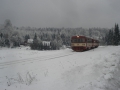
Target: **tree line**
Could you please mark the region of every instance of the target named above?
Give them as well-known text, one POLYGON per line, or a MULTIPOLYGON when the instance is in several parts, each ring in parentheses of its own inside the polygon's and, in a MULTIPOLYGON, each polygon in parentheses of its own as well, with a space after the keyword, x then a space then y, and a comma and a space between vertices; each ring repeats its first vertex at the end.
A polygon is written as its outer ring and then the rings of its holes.
POLYGON ((33 44, 29 45, 31 46, 31 49, 37 49, 39 50, 46 49, 44 50, 49 49, 55 50, 57 49, 61 49, 59 48, 63 46, 62 45, 70 46, 71 42, 71 37, 74 35, 83 35, 88 36, 92 38, 97 39, 99 40, 101 45, 104 45, 106 41, 105 42, 105 37, 109 30, 110 29, 104 28, 92 28, 86 29, 81 27, 75 28, 63 28, 65 27, 59 28, 53 28, 55 27, 49 28, 38 28, 32 27, 34 28, 28 27, 20 27, 12 26, 12 24, 10 20, 5 20, 5 22, 4 24, 0 26, 0 46, 3 47, 17 47, 21 45, 21 44, 25 45, 23 44, 27 43, 28 39, 33 39, 33 44), (50 46, 46 45, 48 44, 43 44, 42 41, 50 41, 50 46))
POLYGON ((115 46, 120 45, 120 38, 119 25, 117 24, 115 24, 115 27, 109 30, 110 31, 106 34, 105 39, 105 41, 107 45, 117 45, 115 46))

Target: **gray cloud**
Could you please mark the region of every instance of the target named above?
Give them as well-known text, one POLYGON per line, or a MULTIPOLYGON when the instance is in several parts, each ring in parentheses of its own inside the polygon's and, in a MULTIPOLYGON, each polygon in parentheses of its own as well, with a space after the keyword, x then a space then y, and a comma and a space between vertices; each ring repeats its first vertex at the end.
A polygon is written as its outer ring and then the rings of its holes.
POLYGON ((119 2, 120 4, 120 0, 0 0, 0 24, 3 24, 6 19, 10 19, 11 21, 14 26, 21 26, 40 27, 83 27, 87 28, 92 27, 106 27, 110 28, 114 26, 115 22, 116 23, 120 24, 120 13, 119 11, 120 7, 119 2))

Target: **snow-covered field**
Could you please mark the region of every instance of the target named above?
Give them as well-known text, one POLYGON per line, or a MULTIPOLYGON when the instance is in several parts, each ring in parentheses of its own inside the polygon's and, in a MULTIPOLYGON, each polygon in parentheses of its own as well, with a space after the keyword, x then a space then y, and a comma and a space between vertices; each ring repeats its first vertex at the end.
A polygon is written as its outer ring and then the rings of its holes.
POLYGON ((39 51, 35 50, 35 51, 29 49, 29 47, 23 47, 10 49, 6 48, 0 48, 0 90, 120 90, 120 46, 100 46, 98 48, 84 52, 75 52, 70 49, 57 50, 47 51, 39 51))

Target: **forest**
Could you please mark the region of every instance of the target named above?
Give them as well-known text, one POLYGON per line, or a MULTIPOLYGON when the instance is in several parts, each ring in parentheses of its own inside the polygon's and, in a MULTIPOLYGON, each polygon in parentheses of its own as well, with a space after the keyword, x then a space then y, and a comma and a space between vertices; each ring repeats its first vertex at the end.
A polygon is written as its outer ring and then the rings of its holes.
POLYGON ((120 35, 118 35, 116 37, 117 32, 119 34, 119 28, 118 24, 115 24, 115 27, 110 29, 106 28, 100 28, 96 27, 90 28, 84 28, 80 27, 72 28, 63 28, 65 27, 60 28, 48 27, 44 28, 28 27, 21 27, 13 26, 11 21, 8 19, 1 25, 0 26, 0 46, 3 47, 7 47, 11 48, 18 47, 21 45, 25 45, 26 44, 28 39, 33 39, 33 43, 31 45, 30 43, 31 49, 43 50, 44 48, 45 50, 49 49, 56 50, 60 49, 63 45, 66 46, 70 46, 71 36, 76 35, 83 35, 96 39, 100 41, 100 45, 112 45, 112 44, 116 45, 120 44, 117 42, 119 42, 120 35), (46 41, 50 42, 50 46, 46 46, 48 45, 46 44, 43 45, 42 41, 46 41), (118 41, 110 43, 112 41, 116 41, 114 40, 118 39, 118 41), (111 40, 110 36, 111 34, 113 35, 111 40), (119 38, 117 38, 118 36, 119 38), (117 31, 116 30, 117 28, 117 31))

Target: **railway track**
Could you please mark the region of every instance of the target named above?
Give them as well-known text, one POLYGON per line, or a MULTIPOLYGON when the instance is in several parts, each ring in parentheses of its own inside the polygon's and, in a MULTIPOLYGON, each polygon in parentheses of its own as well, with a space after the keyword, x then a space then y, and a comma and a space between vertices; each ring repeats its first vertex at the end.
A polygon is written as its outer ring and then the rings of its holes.
POLYGON ((75 53, 72 52, 67 53, 65 54, 66 53, 62 53, 51 55, 41 56, 33 58, 29 58, 17 60, 15 60, 7 62, 2 62, 0 63, 0 67, 4 66, 8 66, 9 65, 22 63, 26 62, 30 63, 28 62, 39 61, 43 61, 52 60, 58 58, 60 58, 72 55, 75 53))

